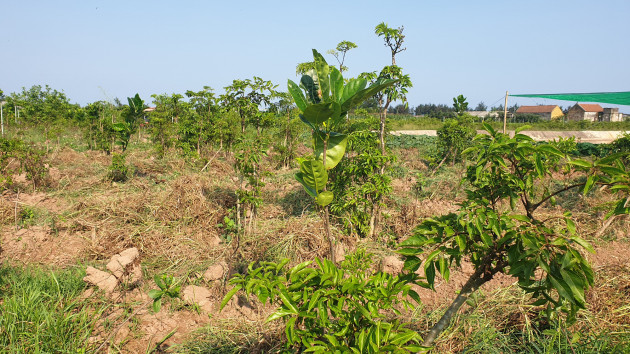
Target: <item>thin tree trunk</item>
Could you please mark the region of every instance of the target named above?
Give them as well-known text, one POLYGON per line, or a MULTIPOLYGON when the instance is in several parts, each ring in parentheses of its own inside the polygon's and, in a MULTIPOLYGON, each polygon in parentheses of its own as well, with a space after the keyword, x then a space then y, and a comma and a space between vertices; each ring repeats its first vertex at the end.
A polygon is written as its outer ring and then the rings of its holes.
MULTIPOLYGON (((336 263, 336 258, 334 246, 334 240, 331 234, 330 228, 329 213, 328 205, 323 207, 324 213, 324 225, 327 239, 329 243, 330 260, 334 263, 336 263)), ((322 162, 325 171, 326 169, 326 157, 328 140, 329 136, 326 136, 324 140, 324 144, 322 158, 322 162)), ((324 186, 323 191, 326 191, 326 186, 324 186)))
POLYGON ((490 263, 492 254, 489 254, 485 257, 486 261, 471 275, 449 307, 440 319, 429 331, 424 338, 423 346, 430 347, 441 333, 447 328, 451 321, 453 316, 456 314, 472 293, 476 291, 479 287, 488 281, 490 281, 497 272, 505 267, 505 262, 499 261, 494 267, 490 263), (487 266, 483 266, 483 264, 487 264, 487 266))

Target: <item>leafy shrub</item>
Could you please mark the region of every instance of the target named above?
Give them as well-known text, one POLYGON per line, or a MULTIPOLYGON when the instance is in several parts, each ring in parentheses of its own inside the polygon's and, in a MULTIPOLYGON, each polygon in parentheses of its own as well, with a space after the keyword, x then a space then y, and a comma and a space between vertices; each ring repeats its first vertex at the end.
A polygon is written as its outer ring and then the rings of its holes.
POLYGON ((159 290, 153 289, 148 292, 148 296, 153 300, 152 310, 156 313, 160 311, 162 304, 162 298, 166 296, 172 299, 180 297, 181 286, 173 283, 173 278, 171 275, 163 274, 161 275, 155 275, 154 281, 159 288, 159 290))
POLYGON ((112 163, 109 168, 107 177, 110 181, 115 182, 123 182, 127 181, 131 174, 131 169, 127 166, 126 161, 126 156, 123 154, 114 153, 112 156, 112 163))
POLYGON ((45 186, 48 182, 48 168, 44 161, 45 152, 33 146, 28 145, 19 139, 12 139, 0 138, 0 187, 5 188, 9 188, 13 186, 13 176, 25 172, 27 180, 32 182, 34 188, 45 186))
POLYGON ((299 352, 305 351, 319 353, 347 352, 360 353, 395 352, 416 352, 424 349, 419 345, 421 338, 417 333, 398 321, 389 321, 390 315, 400 314, 399 308, 414 309, 414 305, 406 299, 410 297, 419 302, 418 294, 410 288, 412 284, 420 284, 416 274, 396 276, 380 272, 372 274, 358 271, 357 266, 365 266, 368 256, 364 254, 345 264, 349 269, 340 268, 330 261, 315 259, 315 267, 309 267, 312 262, 304 262, 288 270, 284 269, 288 258, 279 263, 263 262, 257 268, 253 262, 249 266, 247 275, 236 274, 230 281, 234 286, 222 300, 221 309, 239 291, 243 290, 247 295, 255 295, 260 302, 277 306, 277 310, 268 317, 267 322, 282 319, 285 323, 286 349, 299 352))
POLYGON ((331 190, 337 197, 331 202, 331 212, 341 218, 344 227, 351 233, 355 233, 362 237, 373 236, 376 213, 382 202, 383 197, 391 192, 391 175, 379 173, 381 166, 395 160, 393 155, 383 156, 380 149, 378 137, 376 133, 368 131, 359 131, 349 135, 347 148, 349 152, 348 157, 340 162, 337 168, 330 172, 332 183, 331 190))
POLYGON ((461 160, 462 152, 471 145, 472 139, 476 134, 476 131, 473 129, 472 122, 468 116, 462 116, 455 119, 447 119, 442 127, 437 132, 437 145, 440 158, 446 161, 451 161, 456 162, 461 160))

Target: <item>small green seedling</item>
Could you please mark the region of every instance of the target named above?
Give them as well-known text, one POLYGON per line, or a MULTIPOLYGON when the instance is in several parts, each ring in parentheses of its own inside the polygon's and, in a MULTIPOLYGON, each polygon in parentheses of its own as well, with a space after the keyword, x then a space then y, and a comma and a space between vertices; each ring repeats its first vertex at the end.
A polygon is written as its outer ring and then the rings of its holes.
POLYGON ((171 298, 179 298, 181 286, 179 285, 173 284, 173 277, 170 275, 163 274, 161 275, 155 275, 154 280, 156 284, 161 290, 153 289, 149 291, 148 295, 153 301, 153 311, 157 313, 160 311, 162 303, 162 297, 166 295, 171 298))

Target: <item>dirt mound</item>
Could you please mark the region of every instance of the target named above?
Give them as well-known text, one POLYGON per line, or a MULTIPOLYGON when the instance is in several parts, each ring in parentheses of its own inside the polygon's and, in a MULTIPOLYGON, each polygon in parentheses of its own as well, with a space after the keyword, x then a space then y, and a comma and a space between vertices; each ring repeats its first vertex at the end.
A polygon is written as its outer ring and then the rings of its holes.
POLYGON ((56 233, 48 227, 40 226, 34 226, 27 228, 20 229, 16 231, 14 226, 6 226, 2 228, 1 235, 3 252, 0 256, 0 259, 25 263, 37 263, 62 266, 74 264, 79 260, 85 257, 84 252, 89 245, 87 241, 78 234, 64 231, 56 233))

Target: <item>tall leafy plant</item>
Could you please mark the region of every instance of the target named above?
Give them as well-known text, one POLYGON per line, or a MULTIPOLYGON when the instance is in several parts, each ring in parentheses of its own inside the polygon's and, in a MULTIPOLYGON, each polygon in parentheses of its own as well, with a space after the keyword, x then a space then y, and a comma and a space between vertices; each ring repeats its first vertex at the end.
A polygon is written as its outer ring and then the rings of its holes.
POLYGON ((118 134, 118 143, 121 145, 123 153, 127 148, 132 135, 137 132, 141 120, 143 116, 144 103, 137 93, 134 97, 127 97, 128 105, 123 113, 123 121, 113 124, 113 128, 118 134))
POLYGON ((564 311, 571 320, 578 310, 585 307, 585 291, 593 284, 593 271, 581 252, 593 252, 591 245, 580 237, 569 212, 560 217, 547 218, 540 211, 540 207, 554 201, 555 197, 572 189, 582 189, 585 194, 597 184, 612 185, 611 190, 624 191, 613 213, 622 214, 630 211, 626 203, 630 180, 628 172, 615 155, 592 163, 572 158, 552 144, 535 145, 531 138, 517 131, 513 138, 497 132, 485 123, 489 135, 478 135, 475 139, 477 144, 464 152, 476 158, 464 177, 470 186, 458 212, 423 221, 416 229, 414 235, 402 243, 399 252, 406 257, 405 269, 414 273, 422 266, 428 282, 432 288, 437 274, 448 280, 452 266, 461 264, 464 257, 472 262, 475 270, 463 286, 456 298, 441 318, 424 337, 424 345, 429 346, 449 324, 451 319, 471 294, 497 274, 502 273, 516 277, 521 288, 531 295, 536 306, 545 306, 547 315, 553 318, 564 311), (552 174, 581 171, 583 178, 560 186, 553 183, 552 174))
POLYGON ((328 171, 336 166, 342 160, 347 144, 347 135, 336 132, 337 128, 343 123, 348 111, 357 107, 360 103, 381 91, 395 84, 398 80, 382 79, 377 80, 368 87, 366 79, 361 78, 351 79, 345 82, 341 72, 333 66, 329 66, 321 54, 313 49, 315 69, 308 71, 301 79, 299 85, 292 81, 288 80, 288 89, 301 113, 300 118, 312 131, 312 141, 313 155, 298 159, 300 170, 296 175, 296 179, 303 185, 307 193, 313 197, 320 208, 325 226, 326 235, 329 242, 331 260, 335 261, 334 242, 330 229, 328 205, 332 202, 334 195, 327 187, 328 179, 328 171))

